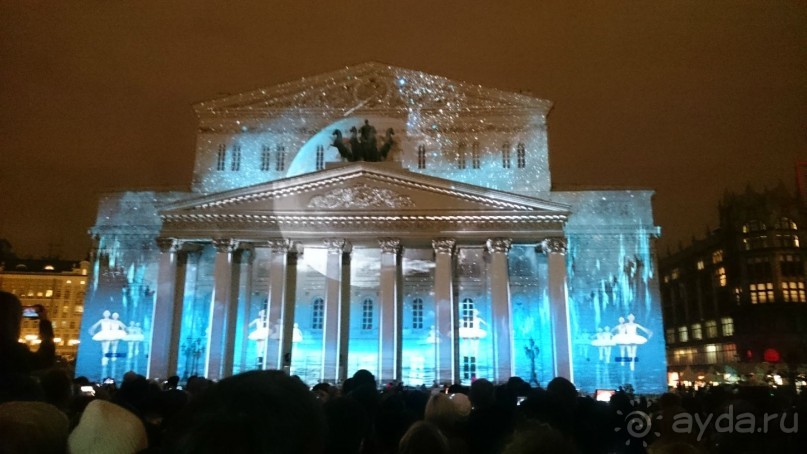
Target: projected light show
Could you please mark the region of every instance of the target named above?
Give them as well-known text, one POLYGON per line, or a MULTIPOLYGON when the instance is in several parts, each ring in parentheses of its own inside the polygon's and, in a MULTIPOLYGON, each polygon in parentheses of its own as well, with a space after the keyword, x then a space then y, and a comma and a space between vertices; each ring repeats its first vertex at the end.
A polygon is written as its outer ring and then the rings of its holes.
POLYGON ((399 381, 412 386, 470 382, 481 377, 498 383, 517 375, 534 386, 544 386, 557 375, 569 378, 583 391, 631 385, 639 393, 659 393, 666 390, 666 367, 655 263, 651 189, 557 190, 551 186, 546 121, 551 105, 548 101, 376 63, 367 63, 268 88, 201 103, 194 107, 199 120, 194 178, 188 192, 120 192, 102 198, 94 228, 93 280, 86 302, 76 373, 93 379, 120 378, 129 369, 153 378, 205 376, 215 380, 253 369, 282 369, 309 383, 340 382, 361 368, 371 371, 381 382, 399 381))

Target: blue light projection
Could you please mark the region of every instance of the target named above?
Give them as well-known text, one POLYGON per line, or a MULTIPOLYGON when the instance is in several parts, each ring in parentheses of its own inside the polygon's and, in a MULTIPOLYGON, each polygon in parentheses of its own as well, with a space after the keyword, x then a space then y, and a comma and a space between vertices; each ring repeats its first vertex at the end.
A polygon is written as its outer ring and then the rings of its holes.
MULTIPOLYGON (((192 192, 124 192, 103 197, 92 233, 97 242, 81 330, 77 374, 97 380, 110 376, 119 379, 129 370, 146 375, 161 254, 155 242, 162 228, 159 210, 170 203, 294 177, 303 178, 341 160, 332 144, 334 129, 345 131, 368 120, 380 131, 393 128, 396 142, 390 153, 392 164, 409 171, 569 206, 570 215, 561 235, 566 237, 566 284, 575 385, 587 392, 631 383, 639 393, 660 393, 666 389, 665 351, 653 245, 652 191, 622 190, 552 191, 545 119, 551 104, 544 100, 484 88, 410 70, 368 63, 292 83, 196 105, 200 121, 192 192), (425 160, 420 163, 417 149, 425 149, 425 160), (517 145, 527 154, 516 160, 517 145)), ((559 236, 559 232, 536 231, 534 238, 514 240, 508 258, 513 368, 516 374, 532 384, 545 386, 554 376, 556 339, 552 325, 548 258, 539 245, 546 235, 559 236)), ((474 245, 458 245, 453 270, 459 379, 467 384, 476 378, 493 378, 495 336, 491 285, 483 239, 474 245)), ((435 366, 441 334, 435 326, 435 252, 429 247, 403 247, 401 264, 402 336, 401 366, 404 383, 432 385, 436 377, 435 366)), ((268 317, 271 253, 265 248, 258 247, 235 253, 237 310, 232 342, 234 353, 232 373, 266 367, 268 352, 278 351, 280 323, 268 317)), ((288 296, 294 304, 289 371, 312 385, 322 376, 324 354, 323 335, 327 250, 311 241, 290 265, 288 296)), ((205 373, 216 251, 207 238, 186 243, 177 268, 182 297, 176 370, 181 379, 205 373)), ((347 375, 362 367, 378 375, 380 280, 378 247, 355 244, 350 257, 349 292, 345 291, 350 318, 347 375)), ((371 243, 378 232, 367 232, 371 243)))

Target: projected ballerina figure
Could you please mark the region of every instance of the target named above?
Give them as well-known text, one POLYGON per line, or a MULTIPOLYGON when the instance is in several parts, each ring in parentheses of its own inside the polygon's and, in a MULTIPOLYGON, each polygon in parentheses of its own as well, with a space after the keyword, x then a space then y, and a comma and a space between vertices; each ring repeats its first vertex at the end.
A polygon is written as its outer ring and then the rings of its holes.
POLYGON ((253 320, 248 324, 248 328, 255 326, 255 329, 248 334, 248 339, 256 341, 256 354, 258 366, 262 366, 265 352, 267 339, 269 338, 269 328, 265 310, 261 309, 259 312, 258 317, 253 320))
POLYGON ((118 313, 113 314, 108 310, 104 310, 102 314, 103 318, 99 320, 89 328, 89 332, 92 336, 92 340, 101 342, 101 347, 102 351, 101 362, 102 366, 107 366, 110 356, 114 362, 116 359, 118 342, 126 337, 126 327, 124 323, 120 321, 118 313))
POLYGON ((489 325, 479 315, 480 313, 478 309, 473 309, 470 317, 464 318, 462 325, 459 329, 459 337, 468 341, 474 356, 476 356, 478 352, 479 341, 487 336, 487 331, 481 327, 489 325))
POLYGON ((607 363, 610 363, 611 350, 615 343, 610 328, 607 325, 603 328, 597 328, 597 333, 595 334, 595 338, 590 344, 598 348, 599 356, 599 361, 607 363))
POLYGON ((132 320, 127 328, 126 326, 126 334, 123 340, 127 342, 128 350, 127 358, 132 358, 140 354, 140 345, 145 339, 142 327, 137 323, 132 320))
POLYGON ((637 358, 637 350, 639 345, 645 344, 652 335, 652 331, 635 322, 635 317, 632 313, 627 316, 627 323, 623 317, 619 318, 620 323, 615 329, 619 332, 613 337, 613 341, 620 346, 620 355, 623 361, 622 364, 626 361, 630 362, 630 369, 634 371, 637 358), (646 338, 638 334, 639 330, 643 331, 648 337, 646 338))

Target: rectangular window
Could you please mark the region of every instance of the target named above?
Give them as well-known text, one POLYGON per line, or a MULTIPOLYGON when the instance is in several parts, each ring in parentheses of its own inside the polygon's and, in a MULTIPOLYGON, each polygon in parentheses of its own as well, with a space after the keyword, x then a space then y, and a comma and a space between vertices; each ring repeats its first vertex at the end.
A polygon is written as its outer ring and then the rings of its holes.
POLYGON ((787 254, 780 256, 780 266, 781 272, 783 276, 792 277, 797 277, 804 276, 804 269, 801 257, 802 256, 796 255, 787 254))
POLYGON ((412 329, 423 329, 423 299, 417 298, 413 300, 412 309, 412 329))
POLYGON ((276 148, 276 171, 285 171, 285 146, 279 144, 276 148))
POLYGON ((717 284, 721 287, 725 287, 727 284, 727 279, 726 272, 725 268, 721 266, 722 267, 718 267, 715 271, 715 277, 717 284))
POLYGON ((472 328, 474 324, 473 322, 474 318, 474 304, 472 300, 467 298, 462 301, 460 309, 460 319, 462 328, 472 328))
POLYGON ((721 250, 717 250, 712 253, 712 263, 714 264, 721 263, 723 260, 723 251, 721 250))
POLYGON ((689 340, 687 327, 686 326, 682 326, 678 328, 678 338, 680 342, 686 342, 689 340))
POLYGON ((807 302, 805 298, 805 286, 803 282, 782 282, 782 287, 783 297, 785 302, 807 302))
POLYGON ((426 150, 425 145, 419 145, 417 149, 417 168, 420 169, 425 169, 426 167, 426 150))
POLYGON ((705 345, 705 362, 708 364, 713 364, 717 363, 717 346, 713 344, 705 345))
POLYGON ((267 144, 262 146, 261 154, 260 171, 271 171, 271 148, 267 144))
POLYGON ((463 362, 462 367, 463 379, 468 380, 472 380, 476 378, 476 356, 463 356, 463 362))
POLYGON ((517 146, 517 167, 520 168, 525 168, 526 166, 526 154, 525 147, 524 143, 519 143, 517 146))
POLYGON ((465 169, 466 167, 466 147, 465 143, 461 142, 458 146, 458 156, 457 154, 458 162, 458 168, 461 169, 465 169))
POLYGON ((312 312, 312 329, 320 330, 323 329, 324 321, 324 300, 321 298, 316 298, 313 303, 312 312))
POLYGON ((316 170, 320 170, 324 169, 324 146, 322 145, 317 145, 316 150, 316 170))
POLYGON ((700 323, 696 323, 691 325, 691 336, 693 340, 700 340, 703 338, 702 333, 702 326, 700 323))
POLYGON ((224 171, 226 167, 226 147, 224 144, 220 144, 217 151, 217 158, 216 171, 224 171))
POLYGON ((510 168, 511 166, 511 161, 510 156, 511 152, 510 148, 510 144, 509 142, 505 142, 502 146, 502 162, 503 168, 510 168))
POLYGON ((668 344, 672 344, 675 343, 675 331, 673 328, 669 328, 665 330, 665 339, 668 344))
POLYGON ((749 284, 749 294, 752 304, 759 304, 770 303, 774 301, 773 287, 773 283, 758 283, 754 284, 749 284))
POLYGON ((481 168, 480 167, 480 150, 478 141, 474 141, 472 145, 472 168, 477 169, 481 168))
POLYGON ((749 258, 746 262, 746 268, 748 279, 752 281, 762 281, 772 279, 772 269, 771 264, 767 257, 755 257, 753 258, 749 258))
POLYGON ((714 338, 718 336, 717 322, 714 320, 710 320, 705 322, 705 329, 706 333, 705 333, 707 338, 714 338))
POLYGON ((702 270, 705 268, 704 261, 702 260, 698 260, 697 263, 697 270, 702 270))
POLYGON ((373 329, 373 300, 368 298, 363 301, 362 306, 362 321, 361 326, 362 330, 369 330, 373 329))
POLYGON ((787 235, 776 235, 775 240, 776 246, 786 248, 790 248, 799 247, 799 240, 797 235, 787 235))
POLYGON ((241 145, 234 145, 232 150, 231 163, 231 171, 239 171, 241 163, 241 145))
POLYGON ((733 319, 730 317, 722 317, 721 320, 721 327, 723 336, 731 336, 734 334, 734 330, 733 319))

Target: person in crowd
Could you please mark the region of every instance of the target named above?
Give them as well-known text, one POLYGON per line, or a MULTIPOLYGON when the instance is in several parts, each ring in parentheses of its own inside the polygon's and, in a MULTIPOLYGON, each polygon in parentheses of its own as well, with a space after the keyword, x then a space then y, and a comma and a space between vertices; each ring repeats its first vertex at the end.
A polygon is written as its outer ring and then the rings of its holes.
POLYGON ((163 443, 165 452, 178 453, 222 453, 314 454, 324 452, 326 437, 326 423, 322 406, 304 383, 287 375, 281 371, 268 370, 264 371, 252 371, 226 378, 211 386, 205 393, 194 399, 175 417, 169 426, 163 443))
POLYGON ((19 299, 13 294, 0 291, 0 402, 23 399, 30 400, 42 398, 41 388, 31 379, 30 374, 35 371, 52 367, 56 360, 53 327, 47 316, 45 308, 40 305, 34 306, 39 322, 39 336, 40 342, 38 350, 32 352, 26 345, 19 342, 23 309, 19 299))
POLYGON ((448 454, 450 453, 448 440, 446 438, 435 425, 424 421, 418 421, 411 426, 401 439, 398 449, 398 454, 448 454))

